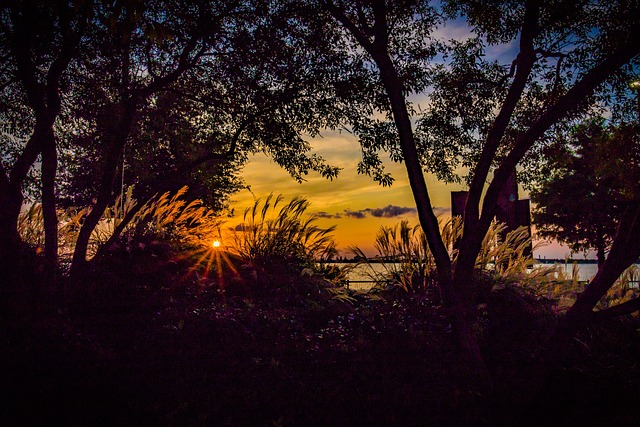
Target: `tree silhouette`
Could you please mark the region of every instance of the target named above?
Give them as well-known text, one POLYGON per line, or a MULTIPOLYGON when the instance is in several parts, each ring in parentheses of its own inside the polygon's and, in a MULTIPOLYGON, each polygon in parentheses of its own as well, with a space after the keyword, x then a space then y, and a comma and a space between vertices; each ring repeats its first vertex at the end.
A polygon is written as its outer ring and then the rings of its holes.
MULTIPOLYGON (((478 344, 470 328, 478 298, 486 289, 472 280, 475 263, 485 235, 496 214, 500 193, 515 168, 537 149, 554 129, 583 114, 596 100, 606 104, 630 74, 629 64, 638 60, 640 31, 632 17, 640 11, 639 2, 544 2, 540 1, 504 2, 447 1, 443 8, 453 16, 464 15, 475 36, 467 43, 453 42, 446 54, 453 59, 441 66, 432 63, 432 74, 426 68, 435 56, 419 46, 431 45, 428 36, 440 22, 437 11, 424 1, 392 2, 373 0, 368 2, 323 0, 317 3, 347 32, 349 43, 356 43, 355 52, 367 52, 369 63, 375 66, 387 102, 376 105, 395 124, 396 142, 390 146, 388 141, 373 143, 376 148, 389 150, 394 158, 405 163, 421 224, 436 262, 439 280, 446 302, 454 308, 459 340, 480 369, 482 365, 478 344), (423 175, 424 170, 432 170, 445 178, 453 178, 452 170, 460 164, 467 166, 469 189, 457 261, 453 267, 440 236, 423 175), (419 125, 419 133, 413 128, 407 95, 425 90, 415 77, 430 75, 434 84, 433 104, 419 125), (504 65, 483 60, 485 50, 492 46, 504 46, 510 43, 516 46, 513 62, 504 65), (425 36, 416 46, 408 27, 425 36)), ((617 266, 607 278, 611 287, 617 266)), ((363 148, 373 144, 365 137, 363 148)))
POLYGON ((627 200, 624 196, 625 179, 617 173, 619 169, 630 171, 618 162, 623 159, 609 150, 614 143, 620 146, 627 145, 621 139, 629 136, 623 130, 604 125, 603 119, 597 119, 591 122, 578 126, 567 134, 560 135, 570 141, 562 140, 545 151, 548 162, 540 179, 530 193, 533 202, 537 205, 534 210, 534 221, 541 235, 569 244, 574 251, 596 249, 598 265, 604 264, 606 252, 612 243, 617 229, 619 218, 625 207, 627 200))

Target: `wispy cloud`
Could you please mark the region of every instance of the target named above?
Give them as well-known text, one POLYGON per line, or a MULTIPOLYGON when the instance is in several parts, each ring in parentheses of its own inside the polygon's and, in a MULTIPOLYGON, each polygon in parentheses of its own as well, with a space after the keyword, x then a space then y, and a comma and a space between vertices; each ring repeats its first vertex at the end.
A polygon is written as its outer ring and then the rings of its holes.
POLYGON ((326 218, 337 219, 345 217, 359 219, 364 219, 368 217, 383 218, 392 218, 401 216, 407 214, 414 214, 417 212, 416 208, 391 205, 387 205, 386 207, 374 208, 367 208, 358 210, 344 209, 343 213, 337 213, 333 214, 322 211, 315 214, 320 218, 326 218))
POLYGON ((366 209, 373 217, 391 218, 411 213, 416 213, 418 209, 410 207, 405 207, 390 205, 386 205, 388 206, 382 208, 366 209))
MULTIPOLYGON (((346 209, 341 213, 330 213, 323 211, 315 213, 318 218, 334 219, 346 218, 363 219, 370 217, 379 218, 394 218, 406 215, 413 215, 417 214, 417 209, 413 207, 391 205, 391 204, 384 207, 376 208, 368 208, 357 210, 346 209)), ((434 213, 437 215, 450 214, 450 208, 442 207, 434 207, 434 213)))
POLYGON ((343 216, 339 213, 331 214, 327 212, 321 211, 322 212, 318 212, 315 214, 318 218, 337 219, 338 219, 342 217, 343 216))

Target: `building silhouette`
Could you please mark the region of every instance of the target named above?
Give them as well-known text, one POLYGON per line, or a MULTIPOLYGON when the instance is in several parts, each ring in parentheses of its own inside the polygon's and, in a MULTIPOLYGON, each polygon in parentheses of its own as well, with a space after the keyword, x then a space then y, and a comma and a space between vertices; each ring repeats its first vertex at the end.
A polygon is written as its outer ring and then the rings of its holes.
MULTIPOLYGON (((498 207, 495 217, 498 221, 506 224, 506 227, 502 234, 502 240, 510 232, 522 226, 526 227, 531 236, 530 199, 519 199, 515 170, 513 170, 501 191, 499 195, 497 203, 498 207)), ((451 203, 452 217, 459 216, 464 216, 466 202, 468 195, 468 191, 455 191, 451 193, 451 203)), ((526 256, 532 256, 532 245, 530 244, 528 249, 524 252, 526 256)), ((457 241, 453 246, 457 246, 457 241)))

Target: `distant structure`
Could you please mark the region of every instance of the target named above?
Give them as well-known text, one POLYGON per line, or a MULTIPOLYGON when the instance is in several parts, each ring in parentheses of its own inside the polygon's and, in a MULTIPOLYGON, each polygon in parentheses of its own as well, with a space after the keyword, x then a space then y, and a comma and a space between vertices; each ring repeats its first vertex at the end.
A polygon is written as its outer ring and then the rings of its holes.
MULTIPOLYGON (((526 226, 531 236, 530 199, 519 199, 515 171, 514 169, 499 194, 498 203, 498 210, 495 216, 497 220, 506 224, 506 228, 503 233, 503 238, 508 233, 522 226, 526 226)), ((468 195, 468 191, 455 191, 451 193, 451 202, 452 216, 464 216, 466 202, 468 195)), ((530 244, 525 256, 532 256, 532 246, 530 244)), ((453 246, 457 246, 457 241, 453 246)))

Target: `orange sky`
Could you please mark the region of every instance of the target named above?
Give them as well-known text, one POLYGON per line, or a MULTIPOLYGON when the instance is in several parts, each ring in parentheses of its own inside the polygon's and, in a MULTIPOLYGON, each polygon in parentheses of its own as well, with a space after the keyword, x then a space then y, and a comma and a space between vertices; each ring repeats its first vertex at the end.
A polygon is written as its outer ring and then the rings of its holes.
MULTIPOLYGON (((322 212, 335 217, 318 220, 321 226, 338 225, 334 235, 344 256, 353 256, 348 250, 349 246, 357 245, 369 255, 375 255, 373 248, 374 237, 381 225, 393 226, 403 219, 408 219, 412 225, 418 223, 414 202, 403 165, 394 163, 387 158, 384 163, 387 172, 391 172, 396 182, 390 187, 383 187, 374 182, 370 177, 357 174, 357 165, 361 155, 358 142, 349 133, 325 132, 323 137, 313 140, 314 150, 332 165, 343 168, 338 178, 332 182, 313 174, 307 178, 307 182, 299 184, 264 155, 254 156, 246 166, 243 175, 252 192, 244 190, 234 196, 231 207, 236 208, 236 217, 228 221, 231 227, 240 222, 245 208, 252 205, 255 197, 265 197, 271 193, 285 195, 288 199, 295 195, 302 195, 311 202, 310 212, 322 212), (403 208, 411 208, 412 212, 389 218, 371 215, 375 209, 381 209, 391 205, 396 207, 395 211, 403 212, 403 208), (359 219, 347 215, 346 211, 363 213, 364 217, 359 219)), ((438 181, 434 176, 427 174, 426 179, 432 202, 437 212, 450 213, 450 192, 465 189, 462 185, 448 185, 438 181)), ((435 31, 433 36, 445 40, 452 39, 463 41, 473 35, 464 20, 453 20, 435 31)), ((486 52, 488 58, 498 59, 504 63, 511 63, 517 53, 517 42, 513 41, 505 45, 489 46, 486 52)), ((570 255, 569 249, 554 242, 535 251, 533 255, 551 258, 564 258, 570 255)), ((429 98, 426 94, 414 94, 408 99, 418 111, 428 108, 429 98)))
MULTIPOLYGON (((304 196, 312 203, 308 213, 322 213, 329 218, 319 218, 318 224, 325 227, 337 225, 334 235, 343 256, 352 256, 347 247, 357 245, 369 255, 375 255, 373 248, 374 237, 381 225, 392 226, 406 218, 412 224, 417 224, 414 202, 403 165, 393 163, 387 158, 385 162, 386 171, 391 172, 396 182, 390 187, 382 187, 367 176, 357 174, 357 165, 361 155, 358 143, 353 136, 347 133, 329 132, 313 141, 314 150, 332 165, 343 168, 338 178, 331 182, 315 174, 308 176, 306 182, 299 184, 282 169, 264 155, 253 156, 246 166, 243 175, 252 192, 244 190, 234 195, 231 207, 235 209, 236 215, 226 223, 232 227, 241 221, 244 209, 252 205, 255 197, 265 198, 269 193, 282 194, 288 199, 296 195, 304 196), (382 210, 390 205, 395 208, 382 210), (380 216, 398 214, 391 217, 380 216)), ((448 185, 438 181, 434 176, 427 174, 426 178, 433 204, 437 211, 449 216, 450 192, 463 189, 462 185, 448 185)), ((556 243, 536 251, 535 256, 545 256, 549 258, 563 258, 570 252, 556 243)))

